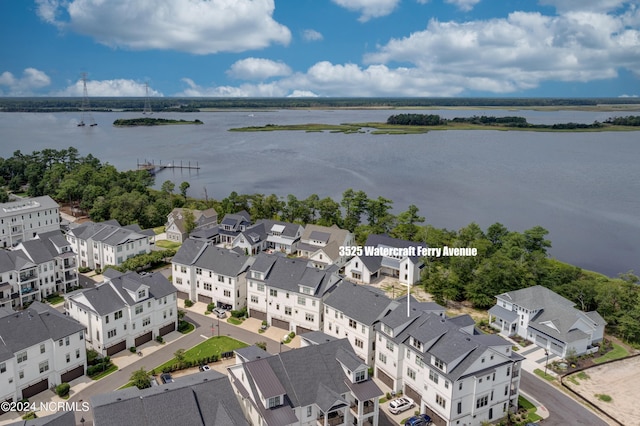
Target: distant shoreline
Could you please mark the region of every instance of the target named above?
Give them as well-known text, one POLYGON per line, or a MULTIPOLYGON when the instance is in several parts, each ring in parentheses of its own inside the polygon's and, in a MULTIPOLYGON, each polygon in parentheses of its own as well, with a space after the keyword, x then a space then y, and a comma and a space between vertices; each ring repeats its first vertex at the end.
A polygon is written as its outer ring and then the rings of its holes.
POLYGON ((151 126, 173 125, 196 124, 203 124, 202 121, 197 119, 192 121, 182 120, 169 119, 157 118, 136 118, 132 119, 118 119, 113 122, 114 127, 128 127, 151 126))

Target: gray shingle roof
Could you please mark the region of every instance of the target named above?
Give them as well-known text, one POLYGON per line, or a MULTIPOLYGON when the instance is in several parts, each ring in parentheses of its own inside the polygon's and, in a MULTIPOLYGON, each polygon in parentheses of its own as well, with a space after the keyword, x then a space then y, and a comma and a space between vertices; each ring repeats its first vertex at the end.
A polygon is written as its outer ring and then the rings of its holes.
POLYGON ((255 270, 261 272, 266 272, 266 276, 264 280, 265 284, 272 287, 293 292, 299 292, 299 285, 307 286, 314 289, 313 295, 318 296, 323 295, 337 284, 341 279, 335 272, 333 268, 322 270, 309 266, 308 260, 302 259, 293 259, 277 255, 273 255, 261 253, 257 257, 254 263, 249 269, 249 271, 255 270))
POLYGON ((88 240, 99 241, 107 245, 114 246, 124 243, 148 238, 148 236, 127 228, 120 226, 118 222, 113 220, 98 223, 90 222, 86 222, 79 226, 69 230, 70 234, 81 240, 88 240))
POLYGON ((498 297, 512 303, 529 310, 536 310, 546 308, 557 305, 567 308, 573 308, 575 303, 540 285, 536 285, 522 289, 500 294, 498 297))
POLYGON ((85 329, 79 322, 40 302, 33 302, 27 309, 4 316, 0 318, 0 361, 11 358, 17 352, 50 339, 56 340, 73 334, 85 329))
POLYGON ((36 211, 55 208, 59 208, 59 206, 50 196, 42 196, 40 197, 36 197, 9 202, 0 204, 0 217, 10 217, 17 214, 23 214, 36 211))
POLYGON ((76 426, 75 415, 73 411, 61 411, 50 415, 29 420, 20 420, 20 421, 8 424, 7 426, 76 426))
POLYGON ((249 425, 243 415, 240 405, 226 376, 214 371, 209 371, 177 379, 174 383, 142 390, 131 388, 95 396, 91 400, 96 426, 118 426, 134 423, 141 426, 182 424, 192 426, 219 425, 240 426, 249 425))
POLYGON ((172 262, 185 265, 193 265, 205 269, 214 271, 218 274, 226 276, 235 277, 245 271, 254 262, 254 258, 246 256, 235 251, 215 246, 207 242, 199 240, 188 239, 182 245, 174 257, 172 262))
POLYGON ((299 230, 304 229, 301 225, 285 222, 266 219, 261 219, 256 222, 256 224, 264 224, 266 230, 270 235, 274 228, 279 226, 283 228, 280 231, 281 235, 286 237, 293 238, 295 237, 299 230))
POLYGON ((374 287, 363 285, 359 285, 346 281, 344 281, 334 289, 325 301, 325 305, 342 312, 350 318, 369 326, 373 325, 379 319, 398 305, 398 302, 394 302, 380 291, 374 287))

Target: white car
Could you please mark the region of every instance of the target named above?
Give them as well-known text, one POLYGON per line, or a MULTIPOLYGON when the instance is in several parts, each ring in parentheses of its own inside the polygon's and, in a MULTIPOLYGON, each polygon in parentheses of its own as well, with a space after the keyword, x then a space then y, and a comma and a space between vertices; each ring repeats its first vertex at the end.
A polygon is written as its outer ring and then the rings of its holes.
POLYGON ((393 414, 397 414, 410 409, 415 406, 414 402, 411 398, 407 397, 401 397, 391 401, 389 404, 389 411, 393 414))

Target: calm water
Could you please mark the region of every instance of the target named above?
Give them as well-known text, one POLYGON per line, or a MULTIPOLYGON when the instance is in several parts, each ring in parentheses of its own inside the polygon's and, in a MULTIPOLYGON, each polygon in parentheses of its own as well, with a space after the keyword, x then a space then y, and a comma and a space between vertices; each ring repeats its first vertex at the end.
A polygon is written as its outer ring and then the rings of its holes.
MULTIPOLYGON (((229 128, 253 125, 320 122, 327 123, 382 121, 398 111, 287 111, 181 114, 157 114, 153 117, 201 119, 205 125, 140 128, 114 128, 111 124, 115 118, 139 117, 137 113, 106 113, 94 115, 100 125, 93 128, 77 128, 78 114, 66 113, 46 114, 0 113, 0 156, 9 157, 17 148, 26 153, 45 148, 77 147, 82 155, 90 154, 123 170, 136 168, 136 160, 199 164, 202 169, 197 173, 164 170, 156 178, 157 187, 165 180, 190 183, 189 195, 204 198, 205 187, 210 197, 223 198, 233 191, 240 193, 291 194, 304 198, 313 193, 338 199, 348 187, 364 190, 370 197, 384 196, 393 200, 396 213, 415 203, 433 226, 455 229, 474 221, 484 228, 498 221, 519 232, 539 224, 549 230, 553 244, 552 256, 611 276, 633 269, 640 272, 640 167, 636 166, 640 155, 640 133, 556 133, 477 131, 448 131, 396 136, 360 134, 285 132, 244 133, 227 132, 229 128)), ((553 112, 514 111, 445 111, 428 111, 447 117, 478 115, 525 115, 531 123, 584 122, 603 121, 613 114, 569 111, 553 112)))

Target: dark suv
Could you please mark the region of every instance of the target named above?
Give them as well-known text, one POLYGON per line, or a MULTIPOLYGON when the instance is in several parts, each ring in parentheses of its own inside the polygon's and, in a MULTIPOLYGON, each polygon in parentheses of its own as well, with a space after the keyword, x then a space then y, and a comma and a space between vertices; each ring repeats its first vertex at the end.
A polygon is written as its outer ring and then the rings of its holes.
POLYGON ((421 415, 414 416, 410 418, 405 422, 405 426, 426 426, 431 425, 431 417, 426 414, 419 414, 421 415))
POLYGON ((162 373, 160 377, 163 384, 170 383, 174 382, 174 381, 170 373, 162 373))

